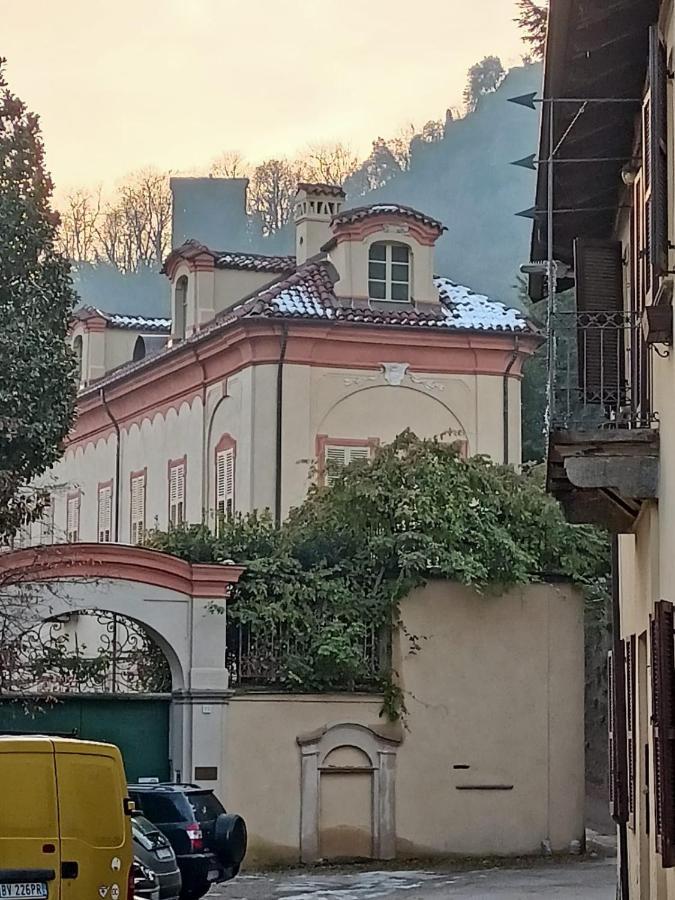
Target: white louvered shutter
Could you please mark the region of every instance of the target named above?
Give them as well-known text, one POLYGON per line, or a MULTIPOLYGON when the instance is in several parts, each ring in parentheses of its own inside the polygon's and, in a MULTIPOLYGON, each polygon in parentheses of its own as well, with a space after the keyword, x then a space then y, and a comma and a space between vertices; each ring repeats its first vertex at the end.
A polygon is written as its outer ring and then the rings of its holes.
POLYGON ((39 527, 39 541, 42 545, 54 543, 54 508, 51 496, 49 501, 44 508, 39 527))
POLYGON ((99 488, 98 497, 98 525, 97 529, 99 542, 110 542, 112 529, 112 487, 110 485, 99 488))
POLYGON ((330 485, 335 480, 337 467, 344 467, 358 459, 368 459, 370 455, 370 448, 366 446, 347 446, 331 445, 326 448, 326 454, 325 459, 327 472, 326 479, 326 483, 330 485))
POLYGON ((132 477, 131 482, 130 515, 130 540, 132 544, 138 544, 142 539, 145 529, 145 474, 132 477))
POLYGON ((184 462, 170 467, 169 486, 169 515, 170 525, 175 526, 180 525, 184 520, 185 486, 185 467, 184 462))
POLYGON ((70 542, 77 542, 79 539, 79 511, 80 501, 79 496, 67 498, 67 521, 66 526, 67 540, 70 542))
POLYGON ((234 513, 234 480, 235 474, 233 449, 228 449, 217 453, 216 470, 216 507, 217 525, 234 513))

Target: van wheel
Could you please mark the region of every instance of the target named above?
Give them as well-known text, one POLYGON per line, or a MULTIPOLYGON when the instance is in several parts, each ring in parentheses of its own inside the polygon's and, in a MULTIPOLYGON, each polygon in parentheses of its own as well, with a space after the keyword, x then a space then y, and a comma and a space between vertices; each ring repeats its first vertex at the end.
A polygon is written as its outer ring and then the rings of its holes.
POLYGON ((207 894, 210 888, 209 883, 203 883, 198 886, 181 889, 180 900, 199 900, 207 894))

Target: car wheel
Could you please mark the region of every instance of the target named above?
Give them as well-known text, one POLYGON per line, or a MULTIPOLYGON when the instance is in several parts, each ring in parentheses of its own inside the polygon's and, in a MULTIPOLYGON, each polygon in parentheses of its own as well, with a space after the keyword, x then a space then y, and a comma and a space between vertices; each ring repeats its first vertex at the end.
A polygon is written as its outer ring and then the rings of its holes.
POLYGON ((198 900, 207 894, 210 888, 210 883, 204 882, 197 886, 183 887, 180 894, 180 900, 198 900))
POLYGON ((216 820, 214 830, 214 846, 216 854, 223 865, 238 869, 245 856, 247 847, 247 831, 245 822, 241 816, 234 814, 221 813, 216 820))

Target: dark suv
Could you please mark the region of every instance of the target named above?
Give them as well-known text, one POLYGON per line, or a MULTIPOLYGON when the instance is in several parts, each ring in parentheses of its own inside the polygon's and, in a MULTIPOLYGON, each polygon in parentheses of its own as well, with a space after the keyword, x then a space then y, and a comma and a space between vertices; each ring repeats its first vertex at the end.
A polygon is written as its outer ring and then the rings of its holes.
POLYGON ((182 879, 181 897, 185 900, 196 900, 204 895, 212 884, 230 880, 236 876, 246 853, 247 833, 244 820, 238 815, 228 814, 212 790, 189 784, 144 784, 129 785, 128 792, 137 809, 167 837, 175 853, 182 879))

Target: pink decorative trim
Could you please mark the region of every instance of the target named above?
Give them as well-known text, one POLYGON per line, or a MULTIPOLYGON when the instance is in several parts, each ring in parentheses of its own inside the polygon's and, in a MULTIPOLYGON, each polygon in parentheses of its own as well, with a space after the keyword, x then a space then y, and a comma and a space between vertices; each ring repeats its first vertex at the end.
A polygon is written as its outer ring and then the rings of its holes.
MULTIPOLYGON (((287 364, 381 372, 381 362, 399 361, 403 349, 411 373, 440 374, 504 375, 517 348, 519 355, 508 376, 520 379, 523 361, 542 343, 536 335, 443 333, 424 329, 382 328, 343 325, 337 329, 323 323, 291 324, 286 356, 287 364)), ((165 416, 169 409, 179 410, 182 403, 190 403, 202 394, 203 384, 213 385, 249 366, 278 363, 278 324, 251 320, 232 329, 218 333, 200 347, 198 355, 190 347, 184 347, 149 366, 106 388, 106 399, 114 416, 126 429, 158 414, 165 416)), ((80 398, 76 423, 66 443, 71 447, 109 437, 113 430, 97 391, 80 398)))
POLYGON ((224 599, 231 585, 236 584, 244 570, 243 566, 225 565, 191 564, 170 555, 140 547, 108 543, 79 543, 56 545, 10 552, 2 555, 3 573, 15 573, 17 579, 39 582, 60 579, 105 579, 126 580, 169 589, 193 597, 217 599, 224 599))
POLYGON ((383 214, 376 217, 371 217, 357 222, 340 224, 334 227, 334 238, 337 244, 347 241, 352 242, 362 242, 365 238, 374 233, 383 233, 383 240, 395 241, 397 236, 395 232, 384 232, 383 226, 392 224, 406 226, 404 234, 412 238, 418 243, 424 246, 433 246, 440 236, 440 232, 434 227, 417 221, 405 220, 399 217, 383 214))
POLYGON ((315 450, 317 462, 317 480, 320 485, 325 484, 326 452, 327 445, 347 447, 364 447, 369 448, 371 455, 379 445, 381 440, 377 437, 371 437, 363 439, 330 437, 324 434, 317 434, 315 441, 315 450))
POLYGON ((222 451, 231 449, 234 450, 236 457, 236 449, 237 443, 230 433, 224 433, 219 440, 214 449, 215 455, 222 451))
POLYGON ((110 487, 112 490, 113 484, 113 479, 111 478, 110 480, 98 482, 97 488, 99 492, 103 489, 110 487))

